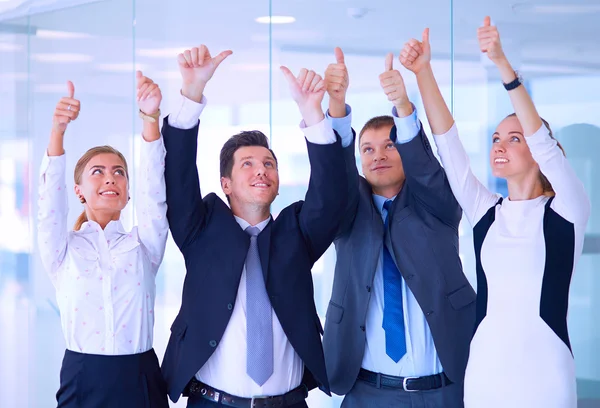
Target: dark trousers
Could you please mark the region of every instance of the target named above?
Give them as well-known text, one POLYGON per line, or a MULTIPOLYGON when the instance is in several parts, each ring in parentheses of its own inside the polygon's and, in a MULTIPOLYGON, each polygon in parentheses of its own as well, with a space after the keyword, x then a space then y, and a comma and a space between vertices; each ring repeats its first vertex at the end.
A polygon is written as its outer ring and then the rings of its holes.
MULTIPOLYGON (((201 398, 188 398, 187 408, 194 408, 215 407, 222 407, 225 405, 201 398)), ((288 407, 290 408, 308 408, 306 402, 302 402, 288 407)))
POLYGON ((116 356, 95 355, 79 353, 66 350, 60 374, 60 388, 56 396, 59 408, 168 408, 166 384, 162 376, 156 353, 152 349, 143 353, 130 355, 116 356))
POLYGON ((407 392, 401 389, 378 388, 361 380, 357 380, 353 387, 345 397, 340 408, 460 408, 464 407, 463 398, 463 384, 452 384, 437 389, 425 391, 407 392))

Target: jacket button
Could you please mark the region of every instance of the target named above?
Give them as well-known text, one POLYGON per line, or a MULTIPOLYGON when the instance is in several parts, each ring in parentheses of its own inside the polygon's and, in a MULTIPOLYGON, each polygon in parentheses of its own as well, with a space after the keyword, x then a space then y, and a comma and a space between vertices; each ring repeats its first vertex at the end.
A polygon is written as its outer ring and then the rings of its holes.
POLYGON ((230 310, 230 312, 233 308, 233 306, 230 302, 227 306, 228 310, 230 310))
POLYGON ((360 328, 364 333, 365 329, 365 326, 360 326, 360 328))
POLYGON ((211 340, 209 343, 210 346, 214 348, 215 346, 216 348, 217 342, 215 340, 211 340))
POLYGON ((430 311, 426 313, 426 316, 429 316, 433 314, 433 311, 430 311))
POLYGON ((367 292, 371 292, 371 286, 368 286, 367 284, 366 288, 367 292))

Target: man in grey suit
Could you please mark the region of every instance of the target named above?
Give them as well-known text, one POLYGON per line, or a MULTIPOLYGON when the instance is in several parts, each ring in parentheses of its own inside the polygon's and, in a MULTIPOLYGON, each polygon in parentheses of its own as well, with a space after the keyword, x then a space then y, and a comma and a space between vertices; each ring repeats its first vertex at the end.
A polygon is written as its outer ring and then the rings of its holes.
POLYGON ((386 69, 380 76, 381 86, 394 106, 391 116, 381 116, 369 120, 359 134, 360 155, 364 177, 358 175, 354 154, 354 133, 351 127, 351 108, 344 102, 349 81, 342 51, 338 47, 335 51, 337 62, 327 68, 325 79, 330 98, 328 116, 344 142, 349 182, 348 204, 343 224, 335 241, 337 260, 331 300, 328 307, 323 341, 328 375, 332 392, 345 395, 342 408, 417 407, 453 408, 463 406, 463 381, 475 319, 475 292, 464 275, 458 253, 458 227, 462 212, 452 193, 443 169, 434 155, 407 93, 400 73, 393 69, 393 53, 386 57, 386 69))

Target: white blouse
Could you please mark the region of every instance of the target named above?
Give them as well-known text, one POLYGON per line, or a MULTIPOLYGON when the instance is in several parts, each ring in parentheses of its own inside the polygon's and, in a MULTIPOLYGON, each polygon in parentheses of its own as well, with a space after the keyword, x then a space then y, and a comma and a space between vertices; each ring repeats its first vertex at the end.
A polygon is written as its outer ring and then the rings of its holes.
POLYGON ((143 142, 135 200, 138 223, 130 232, 125 231, 120 221, 111 221, 104 230, 94 221, 85 222, 79 231, 73 231, 67 224, 67 189, 65 181, 66 156, 43 157, 39 186, 38 241, 41 259, 55 287, 67 349, 88 354, 113 355, 124 355, 144 352, 152 349, 153 335, 155 292, 155 277, 163 257, 168 233, 167 211, 164 172, 165 149, 162 138, 152 142, 143 142))

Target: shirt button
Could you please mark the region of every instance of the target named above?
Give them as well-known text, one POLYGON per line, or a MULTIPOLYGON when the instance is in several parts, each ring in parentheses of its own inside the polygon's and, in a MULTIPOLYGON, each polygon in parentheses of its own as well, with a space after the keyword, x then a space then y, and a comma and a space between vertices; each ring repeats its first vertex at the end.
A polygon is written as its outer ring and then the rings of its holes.
POLYGON ((215 340, 211 340, 209 343, 210 346, 214 348, 215 346, 216 348, 217 342, 215 340))
POLYGON ((233 308, 233 306, 230 302, 227 306, 228 310, 230 310, 230 312, 233 308))

